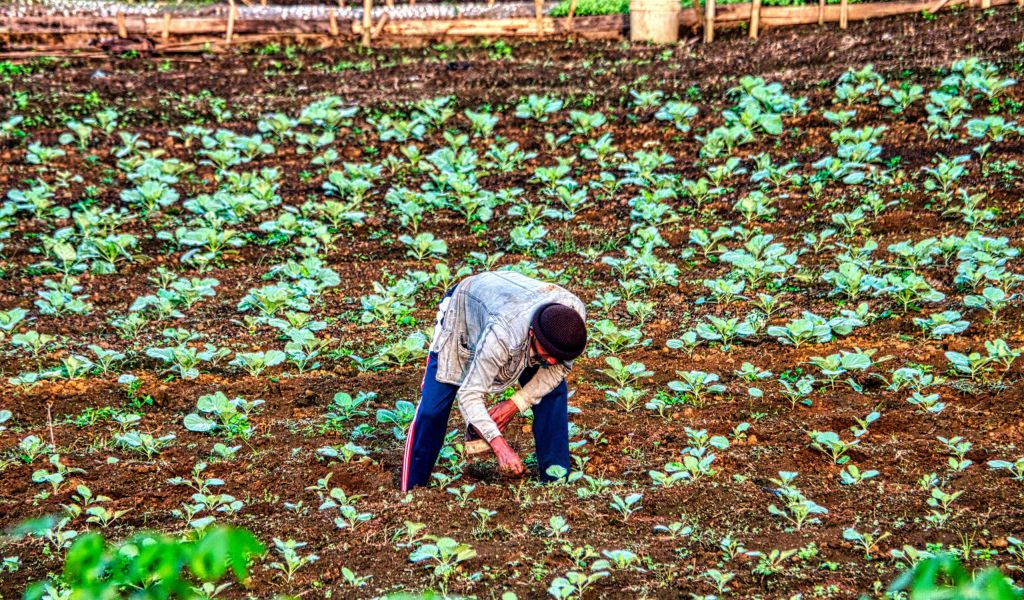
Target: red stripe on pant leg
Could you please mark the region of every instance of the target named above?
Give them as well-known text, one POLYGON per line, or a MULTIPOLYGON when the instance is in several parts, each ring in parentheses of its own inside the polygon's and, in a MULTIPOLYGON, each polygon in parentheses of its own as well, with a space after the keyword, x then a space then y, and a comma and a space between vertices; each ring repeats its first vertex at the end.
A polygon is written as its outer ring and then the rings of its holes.
MULTIPOLYGON (((422 393, 425 386, 426 375, 427 375, 425 366, 425 372, 421 382, 421 398, 420 402, 417 406, 407 437, 404 453, 401 482, 401 489, 404 493, 408 491, 408 480, 412 445, 415 432, 415 425, 418 414, 419 407, 422 402, 422 393)), ((426 366, 429 366, 430 357, 428 352, 426 366)))
POLYGON ((416 418, 418 414, 419 405, 418 404, 408 433, 404 453, 402 473, 401 491, 405 492, 409 491, 408 483, 411 453, 415 431, 416 418))

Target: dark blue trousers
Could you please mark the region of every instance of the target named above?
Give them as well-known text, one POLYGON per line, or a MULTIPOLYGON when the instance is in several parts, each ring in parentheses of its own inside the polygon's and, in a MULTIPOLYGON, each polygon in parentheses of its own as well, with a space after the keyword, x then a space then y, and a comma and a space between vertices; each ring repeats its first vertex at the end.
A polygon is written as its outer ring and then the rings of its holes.
MULTIPOLYGON (((427 486, 447 433, 450 412, 459 387, 436 381, 437 354, 430 352, 421 389, 421 398, 407 436, 402 468, 401 491, 408 491, 418 486, 427 486)), ((545 473, 550 466, 559 465, 569 472, 570 464, 567 406, 568 388, 565 379, 532 408, 534 417, 533 430, 536 448, 536 456, 542 482, 552 479, 545 473)), ((519 379, 520 386, 531 379, 539 367, 526 368, 519 379)))

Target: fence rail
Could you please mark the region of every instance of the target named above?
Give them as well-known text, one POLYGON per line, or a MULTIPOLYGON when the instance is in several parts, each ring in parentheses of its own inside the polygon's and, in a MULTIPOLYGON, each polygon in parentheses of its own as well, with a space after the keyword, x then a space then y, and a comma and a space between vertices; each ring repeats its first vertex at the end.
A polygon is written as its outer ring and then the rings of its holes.
MULTIPOLYGON (((9 16, 0 19, 0 45, 0 56, 18 51, 15 45, 18 40, 30 39, 37 45, 40 38, 63 38, 73 42, 64 44, 63 49, 75 48, 74 39, 89 36, 141 37, 150 42, 154 51, 186 51, 193 46, 217 49, 231 44, 280 37, 314 39, 323 44, 339 43, 354 36, 369 44, 376 40, 395 40, 420 38, 525 37, 575 36, 592 39, 625 38, 629 28, 629 15, 575 17, 572 10, 567 18, 554 18, 543 15, 540 1, 534 17, 430 19, 388 19, 386 13, 371 20, 372 11, 367 11, 355 18, 340 19, 331 8, 324 19, 272 18, 239 18, 233 1, 226 17, 191 16, 166 13, 161 16, 139 16, 120 13, 115 16, 9 16)), ((680 10, 679 21, 682 28, 704 28, 706 41, 712 39, 715 28, 750 22, 752 38, 759 29, 817 23, 844 23, 895 15, 937 11, 963 5, 985 8, 1016 3, 1024 7, 1024 0, 926 0, 829 5, 765 7, 759 2, 715 6, 714 0, 706 0, 706 5, 680 10)), ((372 8, 371 0, 365 0, 364 8, 372 8)))

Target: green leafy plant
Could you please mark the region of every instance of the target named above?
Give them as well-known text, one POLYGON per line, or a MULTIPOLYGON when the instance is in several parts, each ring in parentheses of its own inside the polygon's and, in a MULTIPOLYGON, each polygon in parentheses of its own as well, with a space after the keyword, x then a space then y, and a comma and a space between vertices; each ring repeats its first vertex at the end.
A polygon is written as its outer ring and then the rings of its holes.
POLYGON ((972 576, 955 557, 948 553, 920 560, 909 570, 900 575, 889 587, 891 593, 906 591, 911 599, 933 599, 976 598, 980 600, 1019 600, 1023 595, 1014 588, 1007 578, 996 569, 989 569, 972 576))
MULTIPOLYGON (((65 558, 63 572, 59 579, 69 592, 71 598, 105 598, 118 597, 133 590, 144 589, 155 597, 188 600, 201 597, 194 586, 196 582, 217 582, 230 572, 241 583, 249 579, 249 563, 252 558, 263 554, 264 548, 252 534, 242 529, 228 528, 211 528, 192 538, 178 538, 154 534, 137 534, 128 540, 117 543, 108 542, 99 533, 85 533, 73 543, 65 558)), ((34 600, 50 597, 51 583, 41 582, 29 587, 25 597, 34 600)))

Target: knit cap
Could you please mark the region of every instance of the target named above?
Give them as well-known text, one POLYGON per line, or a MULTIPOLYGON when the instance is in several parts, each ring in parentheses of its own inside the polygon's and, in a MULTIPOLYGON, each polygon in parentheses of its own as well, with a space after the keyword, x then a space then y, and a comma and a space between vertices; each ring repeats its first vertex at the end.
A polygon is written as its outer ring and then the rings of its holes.
POLYGON ((548 303, 537 309, 532 320, 532 327, 534 335, 540 345, 547 353, 561 361, 573 360, 583 352, 587 341, 587 335, 585 323, 577 311, 567 306, 556 303, 548 303))

